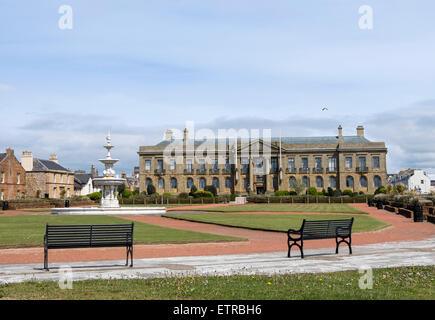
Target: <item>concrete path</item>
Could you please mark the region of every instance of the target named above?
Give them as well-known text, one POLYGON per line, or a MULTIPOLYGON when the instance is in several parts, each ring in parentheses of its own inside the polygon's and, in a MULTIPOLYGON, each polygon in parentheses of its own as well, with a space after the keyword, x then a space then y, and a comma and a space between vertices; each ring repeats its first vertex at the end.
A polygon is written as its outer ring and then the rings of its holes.
POLYGON ((275 252, 251 254, 242 254, 161 258, 139 259, 134 260, 135 266, 131 268, 124 266, 125 260, 96 261, 92 262, 51 263, 49 272, 42 270, 42 264, 30 264, 0 265, 0 283, 8 283, 28 281, 58 281, 60 278, 59 267, 68 266, 72 269, 72 277, 73 281, 89 279, 106 279, 155 278, 173 276, 206 275, 257 274, 322 273, 349 270, 354 270, 364 267, 378 268, 420 265, 435 265, 435 238, 425 239, 427 240, 403 242, 393 242, 353 247, 354 254, 349 256, 346 248, 342 248, 339 255, 335 255, 333 248, 305 250, 306 258, 301 260, 296 250, 293 258, 286 258, 286 252, 275 252))

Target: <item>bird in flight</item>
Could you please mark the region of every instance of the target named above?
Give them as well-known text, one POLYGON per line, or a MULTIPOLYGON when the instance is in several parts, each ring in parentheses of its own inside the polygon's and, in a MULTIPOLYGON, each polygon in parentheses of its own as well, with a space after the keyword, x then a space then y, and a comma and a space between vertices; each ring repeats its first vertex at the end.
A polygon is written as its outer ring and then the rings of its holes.
POLYGON ((329 109, 327 107, 323 107, 321 110, 324 111, 329 109))

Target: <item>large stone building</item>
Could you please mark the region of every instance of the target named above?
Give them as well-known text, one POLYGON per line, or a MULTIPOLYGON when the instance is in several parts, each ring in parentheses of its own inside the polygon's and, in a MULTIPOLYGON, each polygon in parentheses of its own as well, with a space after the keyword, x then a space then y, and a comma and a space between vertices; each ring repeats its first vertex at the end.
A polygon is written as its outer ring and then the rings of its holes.
POLYGON ((26 178, 27 196, 30 198, 51 198, 55 199, 68 198, 74 195, 74 173, 60 165, 56 155, 51 155, 49 160, 34 158, 31 152, 23 151, 21 159, 21 163, 26 172, 26 178))
POLYGON ((26 194, 26 173, 24 169, 16 158, 14 154, 14 150, 8 148, 5 153, 0 153, 0 200, 6 200, 21 199, 25 198, 26 194))
POLYGON ((291 191, 296 180, 302 181, 306 187, 315 187, 320 191, 329 187, 342 190, 349 189, 355 192, 373 193, 380 186, 387 183, 386 163, 387 149, 384 142, 373 142, 364 137, 364 127, 358 126, 356 136, 343 136, 341 125, 336 136, 312 137, 288 137, 252 140, 248 143, 243 143, 238 139, 236 149, 235 139, 215 140, 199 140, 189 141, 187 129, 182 139, 174 139, 170 130, 166 132, 164 140, 153 146, 143 146, 139 147, 140 191, 146 191, 147 185, 153 183, 158 193, 167 192, 172 193, 189 192, 191 185, 195 185, 198 189, 202 189, 207 185, 215 185, 219 194, 236 193, 242 194, 251 193, 263 194, 281 190, 291 191), (213 145, 216 151, 210 159, 201 159, 193 155, 200 149, 207 149, 207 145, 213 145), (175 148, 180 152, 167 153, 168 147, 175 148), (232 160, 237 158, 237 162, 232 160))

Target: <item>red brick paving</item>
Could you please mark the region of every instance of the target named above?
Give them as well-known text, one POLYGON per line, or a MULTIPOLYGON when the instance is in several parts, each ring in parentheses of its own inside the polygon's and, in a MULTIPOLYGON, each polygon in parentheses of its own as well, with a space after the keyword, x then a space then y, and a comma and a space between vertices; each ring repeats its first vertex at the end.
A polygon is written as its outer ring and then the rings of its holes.
MULTIPOLYGON (((149 245, 135 245, 134 254, 134 259, 157 257, 186 256, 260 253, 282 251, 287 251, 286 237, 285 233, 258 231, 239 228, 235 228, 157 217, 133 216, 124 218, 173 228, 246 238, 250 241, 240 242, 211 243, 173 244, 149 245)), ((356 208, 368 212, 370 216, 391 224, 391 227, 376 231, 353 234, 352 245, 363 245, 383 242, 413 240, 421 240, 435 236, 435 225, 430 223, 415 223, 411 220, 387 211, 381 210, 362 204, 350 204, 356 208)), ((125 248, 96 248, 94 249, 73 249, 49 250, 49 262, 63 262, 109 260, 125 259, 125 248)), ((43 263, 43 248, 23 248, 21 249, 6 249, 0 250, 0 264, 43 263)), ((303 246, 308 249, 325 248, 325 252, 334 252, 335 242, 333 239, 308 241, 303 246)), ((348 249, 344 246, 340 249, 345 251, 348 249)))

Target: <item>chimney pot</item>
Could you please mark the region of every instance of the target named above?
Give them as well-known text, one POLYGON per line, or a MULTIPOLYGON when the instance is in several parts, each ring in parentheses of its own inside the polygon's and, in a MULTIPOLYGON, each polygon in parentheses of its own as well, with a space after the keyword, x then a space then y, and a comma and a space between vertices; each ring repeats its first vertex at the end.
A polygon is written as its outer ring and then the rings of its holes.
POLYGON ((342 138, 343 134, 342 136, 342 127, 343 126, 339 125, 338 130, 338 138, 342 138))
POLYGON ((357 136, 364 137, 364 127, 361 125, 360 124, 357 128, 357 136))

